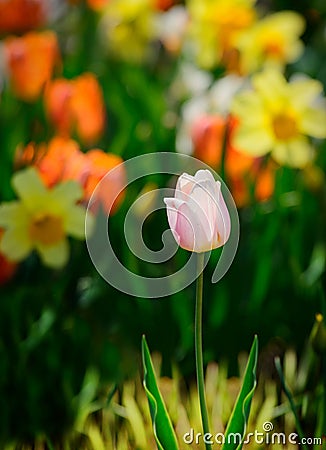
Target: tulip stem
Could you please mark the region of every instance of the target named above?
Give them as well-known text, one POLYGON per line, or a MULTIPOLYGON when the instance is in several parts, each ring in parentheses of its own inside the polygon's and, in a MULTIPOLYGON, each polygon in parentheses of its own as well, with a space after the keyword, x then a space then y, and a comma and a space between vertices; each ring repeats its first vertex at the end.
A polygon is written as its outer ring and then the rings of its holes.
POLYGON ((209 430, 209 425, 207 407, 205 394, 204 375, 203 361, 202 340, 202 314, 203 292, 203 275, 204 253, 198 253, 198 275, 196 287, 196 299, 195 322, 195 347, 196 363, 197 385, 200 407, 203 430, 205 446, 206 450, 211 450, 212 448, 211 444, 206 441, 210 441, 209 430))

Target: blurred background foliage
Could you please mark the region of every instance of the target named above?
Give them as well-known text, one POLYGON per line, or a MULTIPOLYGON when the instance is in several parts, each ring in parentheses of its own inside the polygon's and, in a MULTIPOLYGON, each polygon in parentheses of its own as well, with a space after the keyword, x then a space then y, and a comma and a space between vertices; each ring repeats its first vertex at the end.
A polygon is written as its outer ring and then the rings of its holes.
MULTIPOLYGON (((186 65, 189 61, 212 77, 212 83, 229 74, 227 68, 218 61, 204 68, 187 49, 183 18, 164 24, 164 19, 176 7, 191 10, 194 2, 109 0, 105 1, 8 0, 0 2, 1 57, 0 62, 0 199, 11 202, 16 196, 11 183, 13 173, 31 164, 39 168, 49 186, 47 169, 42 168, 44 149, 55 136, 74 139, 79 151, 85 155, 95 149, 111 156, 116 155, 125 160, 141 154, 164 151, 176 152, 176 138, 182 126, 185 103, 193 96, 187 85, 197 82, 196 74, 180 81, 180 72, 187 73, 186 65), (39 47, 23 43, 27 33, 53 33, 55 43, 39 47), (78 88, 83 74, 90 74, 97 81, 95 86, 78 88), (64 86, 50 97, 54 82, 59 79, 66 80, 64 86), (103 114, 91 131, 87 127, 102 108, 103 114), (77 98, 74 108, 60 98, 77 98), (28 11, 31 2, 37 10, 28 11), (34 81, 41 73, 44 79, 34 81), (46 62, 52 53, 52 62, 46 62)), ((131 297, 115 290, 98 275, 89 258, 85 243, 70 239, 70 259, 65 267, 54 270, 44 265, 35 252, 17 264, 6 255, 1 255, 0 348, 0 442, 4 444, 14 440, 30 441, 45 434, 55 441, 74 426, 81 410, 79 401, 91 369, 96 375, 90 399, 105 398, 112 387, 136 378, 139 370, 141 334, 145 334, 152 350, 162 356, 161 375, 171 376, 175 365, 188 383, 194 378, 193 333, 194 285, 168 298, 151 300, 131 297)), ((273 164, 273 188, 262 202, 255 195, 256 178, 246 183, 247 198, 239 207, 241 231, 238 252, 229 272, 218 284, 211 284, 210 279, 219 254, 213 253, 205 274, 204 311, 204 356, 206 362, 223 361, 229 376, 238 375, 238 355, 249 349, 253 334, 258 334, 261 348, 261 371, 267 379, 276 379, 272 358, 293 349, 297 355, 302 355, 318 312, 325 314, 326 200, 326 141, 315 141, 316 158, 304 167, 296 168, 273 164)), ((265 15, 278 11, 295 10, 305 19, 306 27, 301 37, 304 47, 301 56, 285 65, 286 77, 298 72, 315 78, 326 86, 326 6, 322 0, 305 1, 272 0, 257 2, 255 9, 265 15)), ((171 182, 166 176, 157 174, 130 185, 111 220, 110 229, 120 258, 128 267, 144 275, 166 273, 171 267, 154 269, 131 256, 121 231, 126 212, 143 188, 165 186, 171 182)), ((162 232, 167 226, 164 210, 147 218, 144 229, 144 241, 153 249, 160 249, 162 232)), ((317 358, 312 379, 297 390, 309 392, 322 380, 317 358)), ((62 149, 47 166, 59 170, 59 180, 63 179, 62 149)), ((317 429, 317 416, 312 417, 310 405, 309 416, 304 423, 311 434, 317 429)), ((180 265, 188 255, 180 249, 177 256, 180 265)), ((74 178, 81 183, 80 173, 74 178)), ((271 159, 266 155, 264 165, 271 159)))

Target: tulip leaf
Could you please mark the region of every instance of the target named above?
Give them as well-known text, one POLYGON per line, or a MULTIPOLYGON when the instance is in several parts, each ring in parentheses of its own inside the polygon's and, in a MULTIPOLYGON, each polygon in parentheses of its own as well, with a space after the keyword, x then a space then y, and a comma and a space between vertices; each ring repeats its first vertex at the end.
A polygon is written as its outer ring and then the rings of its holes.
POLYGON ((239 450, 242 448, 245 437, 247 423, 250 411, 251 402, 256 386, 256 372, 258 352, 258 340, 256 335, 255 337, 250 352, 246 368, 243 379, 242 385, 230 418, 227 427, 224 438, 224 443, 221 450, 239 450))
POLYGON ((143 383, 148 399, 154 434, 155 439, 159 450, 178 450, 178 446, 177 441, 171 421, 161 394, 158 387, 152 361, 145 337, 143 335, 142 342, 142 355, 144 371, 144 378, 143 383))

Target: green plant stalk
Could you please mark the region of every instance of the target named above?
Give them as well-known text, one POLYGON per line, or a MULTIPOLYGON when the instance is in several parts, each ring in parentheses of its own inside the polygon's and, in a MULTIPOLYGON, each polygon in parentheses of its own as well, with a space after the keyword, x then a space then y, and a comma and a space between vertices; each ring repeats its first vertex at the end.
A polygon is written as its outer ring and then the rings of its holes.
POLYGON ((54 446, 53 446, 51 441, 49 437, 46 437, 46 443, 49 449, 50 450, 54 450, 54 446))
MULTIPOLYGON (((288 399, 291 409, 295 419, 296 427, 299 437, 300 441, 303 442, 304 438, 304 434, 301 426, 300 421, 295 403, 292 394, 289 389, 286 383, 283 372, 281 364, 280 359, 281 358, 277 357, 275 359, 275 366, 281 381, 282 388, 285 394, 288 399)), ((308 450, 308 448, 305 444, 301 444, 304 450, 308 450)))
MULTIPOLYGON (((324 436, 326 433, 326 353, 325 351, 321 354, 322 376, 323 394, 322 415, 322 427, 321 429, 324 436)), ((321 303, 322 313, 323 317, 326 317, 326 299, 324 291, 321 282, 319 282, 318 285, 318 289, 320 293, 321 299, 321 303)), ((325 446, 322 448, 326 448, 326 444, 325 446)), ((324 199, 325 201, 325 196, 324 199)))
MULTIPOLYGON (((195 322, 195 347, 196 365, 197 385, 203 430, 204 435, 209 433, 209 425, 207 408, 205 392, 203 360, 202 341, 202 314, 203 292, 203 273, 204 253, 200 253, 197 255, 198 259, 198 271, 199 273, 196 284, 196 299, 195 322)), ((210 450, 213 448, 209 443, 205 442, 205 446, 206 450, 210 450)))
MULTIPOLYGON (((326 433, 326 355, 324 352, 321 357, 322 370, 323 384, 323 392, 322 417, 322 426, 321 431, 322 429, 323 437, 326 433)), ((326 448, 326 445, 323 444, 323 447, 320 448, 326 448)))

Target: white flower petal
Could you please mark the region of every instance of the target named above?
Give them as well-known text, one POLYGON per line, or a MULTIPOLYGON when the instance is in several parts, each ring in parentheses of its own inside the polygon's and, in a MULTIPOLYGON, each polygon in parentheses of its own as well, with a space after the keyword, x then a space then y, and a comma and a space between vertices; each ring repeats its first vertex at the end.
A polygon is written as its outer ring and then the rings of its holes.
POLYGON ((221 192, 221 184, 220 187, 220 191, 217 203, 217 208, 218 210, 216 215, 216 219, 214 233, 214 248, 220 247, 226 243, 230 235, 231 227, 231 221, 228 209, 225 202, 224 198, 221 192))
POLYGON ((217 198, 214 191, 215 189, 215 181, 212 182, 206 181, 200 183, 195 186, 192 192, 188 202, 192 210, 195 212, 202 224, 202 226, 205 230, 209 240, 213 239, 215 223, 216 223, 216 215, 218 211, 217 204, 217 198))
POLYGON ((177 221, 178 207, 179 207, 185 202, 181 200, 176 198, 164 198, 164 201, 167 207, 167 213, 169 225, 172 231, 173 230, 174 230, 176 226, 177 221))
POLYGON ((174 192, 183 198, 165 198, 164 201, 167 206, 167 212, 169 224, 173 234, 177 242, 182 248, 195 252, 203 252, 208 251, 225 244, 229 236, 231 227, 229 214, 221 192, 221 182, 216 182, 212 174, 209 170, 198 170, 193 178, 185 173, 179 179, 177 185, 180 188, 174 192), (188 192, 189 183, 192 191, 188 192))
POLYGON ((185 249, 195 252, 203 252, 211 250, 212 246, 209 236, 207 236, 206 230, 203 226, 203 222, 202 217, 192 210, 189 204, 184 203, 180 206, 178 210, 177 221, 175 230, 180 239, 180 246, 185 249))
POLYGON ((191 191, 194 185, 195 181, 194 177, 186 173, 183 173, 178 179, 175 191, 175 197, 184 200, 188 194, 190 194, 191 191), (182 195, 186 193, 186 196, 182 195))

